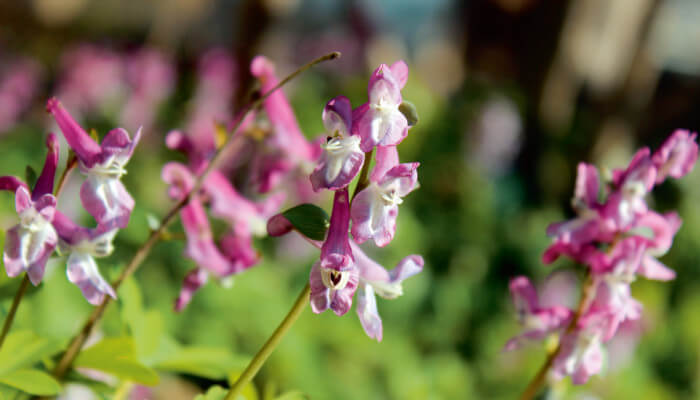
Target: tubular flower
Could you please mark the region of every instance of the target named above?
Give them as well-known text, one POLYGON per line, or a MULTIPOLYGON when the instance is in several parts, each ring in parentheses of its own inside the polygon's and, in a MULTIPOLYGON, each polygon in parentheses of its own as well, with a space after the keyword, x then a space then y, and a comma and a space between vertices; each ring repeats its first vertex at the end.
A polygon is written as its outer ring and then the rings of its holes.
POLYGON ((506 344, 504 350, 509 351, 519 348, 525 339, 534 340, 539 340, 544 338, 551 333, 559 331, 568 325, 573 313, 570 309, 561 306, 545 307, 541 307, 535 290, 528 278, 522 276, 511 279, 509 286, 512 299, 516 309, 519 323, 522 325, 523 333, 509 340, 506 344))
POLYGON ((126 172, 125 167, 131 156, 135 147, 140 140, 141 130, 137 131, 132 141, 124 129, 118 128, 111 131, 104 138, 101 145, 97 144, 79 124, 74 120, 57 99, 53 98, 47 102, 47 111, 52 114, 68 143, 78 157, 81 171, 88 176, 80 191, 81 201, 86 210, 97 220, 98 224, 107 224, 114 220, 117 227, 123 228, 127 226, 131 212, 134 206, 134 201, 125 188, 120 179, 126 172))
POLYGON ((367 152, 377 145, 386 146, 397 146, 408 134, 408 121, 398 108, 402 102, 401 89, 405 86, 408 76, 408 67, 404 61, 397 61, 389 67, 383 63, 374 71, 370 80, 368 90, 369 102, 357 108, 353 113, 353 131, 362 138, 361 146, 362 151, 367 152))
POLYGON ((359 244, 372 238, 377 246, 383 247, 393 240, 396 229, 396 221, 399 205, 403 202, 403 198, 418 186, 417 174, 418 162, 412 163, 397 164, 389 168, 387 160, 394 158, 392 148, 384 149, 379 146, 377 154, 377 163, 370 179, 370 184, 357 195, 353 202, 351 212, 353 224, 352 229, 352 235, 359 244), (383 174, 376 170, 389 169, 383 174))
POLYGON ((543 261, 548 264, 563 254, 582 264, 587 268, 590 277, 579 306, 575 325, 569 325, 560 338, 560 348, 553 363, 552 372, 556 379, 570 374, 575 385, 585 383, 591 375, 598 373, 602 369, 604 344, 615 337, 623 323, 641 319, 643 305, 631 296, 631 284, 640 276, 654 280, 667 281, 675 278, 675 272, 656 259, 668 251, 682 222, 674 211, 661 215, 649 209, 644 197, 667 177, 680 178, 690 172, 697 158, 698 147, 695 141, 696 135, 685 131, 675 131, 654 154, 646 147, 636 153, 627 168, 614 170, 611 182, 602 187, 595 168, 586 164, 579 164, 573 204, 579 216, 572 220, 550 225, 546 233, 554 237, 552 245, 544 252, 543 261))
POLYGON ((361 169, 365 157, 363 152, 360 148, 360 137, 356 135, 351 135, 352 117, 350 101, 345 96, 338 96, 328 102, 323 111, 323 121, 328 136, 327 143, 320 145, 323 151, 319 163, 310 178, 314 190, 318 191, 323 188, 333 190, 341 189, 348 186, 361 169))
POLYGON ((67 261, 67 276, 70 281, 79 287, 88 302, 94 305, 99 305, 106 295, 116 299, 115 291, 100 273, 95 259, 110 256, 114 249, 112 242, 118 230, 116 224, 99 225, 95 230, 79 226, 60 212, 56 211, 53 223, 60 239, 61 252, 69 254, 67 261))
POLYGON ((59 145, 54 134, 49 134, 47 141, 48 152, 44 166, 31 195, 25 183, 14 177, 0 177, 0 189, 13 191, 15 195, 15 203, 16 211, 20 219, 20 223, 11 228, 7 232, 3 257, 6 271, 9 277, 16 277, 23 271, 27 273, 33 285, 38 285, 43 277, 46 263, 58 243, 58 236, 52 224, 56 210, 56 198, 52 195, 55 173, 58 160, 59 145))
POLYGON ((388 299, 395 299, 403 294, 402 281, 421 272, 424 264, 423 258, 418 255, 410 255, 401 260, 394 269, 388 271, 365 254, 359 246, 351 242, 352 248, 359 274, 358 298, 356 311, 365 332, 371 338, 381 341, 383 336, 382 321, 378 313, 375 295, 388 299))

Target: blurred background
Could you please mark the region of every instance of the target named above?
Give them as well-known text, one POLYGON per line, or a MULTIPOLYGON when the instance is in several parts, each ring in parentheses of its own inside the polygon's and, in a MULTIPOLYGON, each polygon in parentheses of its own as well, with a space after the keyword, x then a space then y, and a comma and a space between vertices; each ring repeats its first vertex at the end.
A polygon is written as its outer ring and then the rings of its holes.
MULTIPOLYGON (((379 64, 405 59, 411 71, 403 97, 415 104, 421 119, 400 147, 402 161, 420 161, 420 189, 406 198, 399 215, 397 239, 373 255, 389 268, 408 253, 423 254, 427 268, 404 284, 404 296, 395 301, 378 301, 384 324, 384 339, 380 344, 366 337, 354 313, 339 318, 329 312, 319 315, 306 311, 255 380, 258 398, 276 391, 298 390, 313 399, 509 399, 518 396, 544 359, 544 348, 536 344, 512 353, 501 352, 506 340, 520 332, 506 288, 511 277, 526 273, 561 302, 574 302, 578 295, 578 271, 566 259, 546 268, 539 260, 549 241, 544 232, 549 223, 572 216, 570 205, 577 163, 584 160, 605 168, 624 167, 639 146, 657 147, 675 128, 697 130, 700 120, 700 3, 695 0, 468 0, 325 1, 321 0, 154 0, 150 1, 28 0, 0 3, 0 174, 24 176, 26 164, 39 170, 46 150, 40 144, 53 126, 43 104, 55 94, 84 125, 103 133, 118 125, 132 132, 143 124, 145 135, 123 180, 137 202, 129 227, 118 235, 115 254, 99 263, 104 274, 113 278, 148 233, 147 215, 159 216, 171 203, 159 174, 164 162, 181 158, 163 145, 167 131, 185 126, 203 57, 213 52, 230 57, 229 110, 240 109, 254 86, 248 67, 252 57, 262 53, 276 63, 279 76, 328 51, 341 51, 342 58, 313 69, 285 87, 303 131, 311 139, 322 133, 321 110, 328 99, 343 93, 356 105, 365 101, 368 76, 379 64)), ((632 294, 646 306, 642 321, 630 325, 609 345, 606 370, 583 387, 573 387, 567 378, 549 391, 552 398, 593 399, 700 399, 700 173, 696 170, 684 179, 663 184, 649 201, 657 211, 678 210, 684 222, 671 251, 661 260, 676 270, 679 278, 668 284, 638 280, 632 294)), ((160 243, 131 282, 119 291, 141 292, 139 306, 156 316, 163 331, 180 344, 226 348, 241 368, 281 320, 306 280, 317 251, 298 251, 300 244, 269 237, 256 244, 264 250, 263 263, 236 277, 231 287, 206 285, 183 313, 173 313, 171 305, 192 262, 182 257, 183 242, 160 243)), ((92 308, 63 274, 64 264, 56 260, 41 287, 32 290, 19 311, 17 325, 60 341, 72 337, 92 308)), ((179 372, 165 372, 150 398, 189 398, 222 379, 179 372)), ((110 309, 99 331, 110 336, 123 330, 124 300, 110 309)), ((0 227, 4 230, 17 223, 12 193, 0 192, 0 227)), ((0 276, 0 313, 6 313, 18 282, 0 276)), ((77 197, 78 173, 64 195, 77 197)), ((101 396, 75 387, 84 396, 101 396)))

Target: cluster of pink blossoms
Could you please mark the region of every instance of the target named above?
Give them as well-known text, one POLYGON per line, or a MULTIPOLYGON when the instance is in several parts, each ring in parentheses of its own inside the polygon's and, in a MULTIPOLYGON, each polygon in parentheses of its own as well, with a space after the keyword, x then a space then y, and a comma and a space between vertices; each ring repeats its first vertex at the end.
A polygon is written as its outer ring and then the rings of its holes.
MULTIPOLYGON (((302 133, 291 107, 282 91, 276 91, 265 100, 262 112, 249 114, 243 122, 220 166, 208 175, 200 192, 193 194, 185 207, 181 211, 181 218, 187 239, 185 255, 196 263, 197 267, 187 274, 175 306, 176 311, 182 310, 191 300, 195 292, 212 277, 219 280, 235 275, 257 264, 261 257, 253 246, 252 238, 266 235, 266 221, 279 211, 289 192, 304 200, 311 191, 310 182, 299 178, 310 171, 320 152, 318 145, 307 140, 302 133), (214 237, 206 207, 211 216, 224 222, 228 229, 218 238, 214 237), (244 181, 237 187, 233 182, 244 181)), ((224 126, 238 122, 237 117, 230 121, 232 97, 235 89, 233 58, 223 51, 213 51, 203 56, 198 69, 198 82, 193 102, 190 106, 187 126, 184 131, 171 131, 166 138, 166 144, 169 148, 183 152, 188 158, 188 165, 175 162, 167 163, 162 170, 162 179, 170 185, 169 194, 175 200, 181 200, 192 190, 196 177, 205 170, 223 138, 224 126)), ((259 55, 251 62, 251 73, 261 82, 261 90, 264 94, 278 83, 273 65, 265 58, 259 55)))
POLYGON ((81 227, 56 209, 57 200, 53 193, 55 175, 58 161, 59 144, 55 134, 49 134, 47 141, 48 152, 43 169, 34 187, 30 190, 28 184, 12 176, 0 177, 0 189, 14 192, 16 207, 20 223, 8 230, 3 256, 7 274, 12 277, 26 272, 33 285, 38 285, 43 278, 46 262, 59 245, 61 254, 67 255, 67 278, 79 287, 87 300, 94 305, 99 304, 106 295, 116 297, 114 290, 100 274, 95 258, 109 256, 113 250, 112 241, 119 229, 127 226, 135 202, 119 179, 126 173, 125 167, 140 137, 140 129, 132 140, 124 129, 118 128, 109 132, 99 144, 74 120, 55 98, 47 102, 47 111, 51 113, 77 158, 80 170, 86 177, 80 189, 80 197, 83 207, 98 222, 95 228, 81 227))
MULTIPOLYGON (((383 64, 372 73, 368 89, 369 101, 353 110, 347 97, 339 96, 330 100, 325 107, 322 117, 328 135, 319 161, 310 178, 315 191, 326 189, 334 191, 333 209, 325 242, 315 244, 321 248, 320 260, 313 265, 310 275, 310 301, 312 310, 317 314, 331 308, 339 317, 350 310, 354 293, 358 292, 357 314, 367 335, 378 340, 382 340, 382 322, 378 313, 375 295, 388 299, 393 299, 403 294, 401 281, 422 271, 424 260, 418 255, 407 255, 393 270, 387 270, 365 254, 358 244, 371 240, 380 248, 389 244, 395 235, 398 210, 403 198, 417 187, 417 163, 399 163, 397 146, 406 137, 410 126, 405 115, 398 109, 402 102, 401 90, 407 81, 408 67, 402 60, 389 67, 383 64), (369 183, 350 200, 349 185, 365 164, 372 161, 365 157, 375 151, 375 164, 369 176, 369 183)), ((275 236, 291 231, 291 224, 281 214, 271 220, 267 228, 275 236)))
POLYGON ((562 306, 540 307, 535 289, 526 277, 517 277, 510 281, 510 289, 524 332, 507 343, 506 350, 512 350, 520 346, 525 339, 542 339, 552 334, 559 334, 559 349, 552 363, 552 375, 557 379, 570 375, 575 384, 585 383, 591 375, 599 373, 603 365, 603 344, 611 339, 624 321, 640 319, 643 306, 631 296, 630 284, 639 276, 649 279, 667 281, 675 278, 675 273, 657 259, 668 251, 681 224, 679 216, 674 212, 660 214, 648 208, 644 198, 653 188, 669 177, 679 179, 691 171, 698 157, 696 135, 680 129, 671 135, 654 154, 647 147, 639 150, 626 169, 613 170, 611 181, 602 185, 595 166, 579 163, 573 205, 578 216, 571 220, 549 225, 547 232, 553 238, 553 242, 543 255, 543 263, 550 264, 562 254, 587 267, 589 279, 577 312, 562 306))
POLYGON ((13 59, 6 54, 1 54, 0 57, 4 60, 0 66, 0 134, 3 133, 13 126, 30 106, 39 90, 41 77, 41 66, 33 60, 25 58, 13 59))

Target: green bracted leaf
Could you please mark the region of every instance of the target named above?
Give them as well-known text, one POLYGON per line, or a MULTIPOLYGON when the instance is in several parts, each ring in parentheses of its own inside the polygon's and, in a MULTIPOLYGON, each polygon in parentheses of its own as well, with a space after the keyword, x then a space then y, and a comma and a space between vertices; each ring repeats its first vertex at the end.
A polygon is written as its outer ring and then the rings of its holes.
POLYGON ((16 331, 8 335, 0 353, 0 377, 15 370, 28 367, 40 361, 45 358, 53 355, 60 351, 62 347, 57 343, 41 337, 30 331, 16 331))
POLYGON ((106 338, 95 345, 81 352, 74 362, 74 366, 94 369, 114 375, 123 380, 128 380, 147 385, 154 385, 158 383, 159 379, 158 375, 154 370, 147 367, 142 364, 137 360, 135 347, 132 338, 106 338))
POLYGON ((16 388, 30 394, 45 396, 58 394, 61 390, 61 386, 59 382, 55 380, 52 376, 42 371, 34 369, 19 369, 0 376, 0 383, 16 388))
POLYGON ((404 115, 407 120, 409 126, 413 126, 417 124, 419 120, 418 114, 416 108, 412 103, 407 101, 403 101, 399 107, 399 111, 404 115))
POLYGON ((305 236, 313 240, 324 240, 329 224, 329 218, 327 213, 319 207, 312 204, 302 204, 281 213, 294 227, 298 231, 305 236))
POLYGON ((224 400, 228 391, 220 386, 213 386, 208 389, 206 393, 198 395, 193 400, 224 400))
POLYGON ((181 348, 173 352, 172 356, 161 360, 156 363, 155 367, 160 370, 190 374, 214 380, 224 379, 231 370, 236 368, 241 369, 247 364, 248 359, 234 356, 227 350, 223 348, 205 347, 188 347, 181 348))
POLYGON ((34 186, 37 181, 38 176, 36 172, 31 166, 27 165, 25 171, 25 181, 30 188, 34 186))

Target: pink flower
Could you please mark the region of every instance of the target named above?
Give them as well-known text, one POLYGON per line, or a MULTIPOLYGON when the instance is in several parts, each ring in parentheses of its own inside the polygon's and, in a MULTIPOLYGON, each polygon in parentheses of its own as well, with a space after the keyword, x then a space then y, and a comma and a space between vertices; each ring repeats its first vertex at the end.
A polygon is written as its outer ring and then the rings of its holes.
POLYGON ((30 193, 25 183, 14 177, 0 177, 0 189, 13 191, 15 195, 15 204, 20 223, 7 230, 3 259, 8 276, 13 277, 17 276, 23 271, 27 273, 33 285, 38 285, 43 277, 46 263, 58 243, 58 236, 52 224, 56 210, 56 198, 52 195, 55 173, 58 160, 59 145, 54 134, 49 134, 46 144, 48 149, 45 164, 32 192, 30 193))
POLYGON ((321 267, 325 269, 333 269, 337 271, 342 271, 354 268, 354 260, 351 248, 348 234, 350 221, 350 208, 348 192, 347 188, 335 192, 331 217, 327 237, 322 246, 321 251, 321 267))
POLYGON ((359 283, 357 305, 357 313, 364 330, 369 337, 381 342, 382 338, 382 322, 377 309, 375 294, 386 299, 395 299, 403 294, 402 281, 421 272, 424 264, 423 258, 418 255, 410 255, 401 260, 394 269, 388 271, 365 254, 359 246, 351 242, 352 248, 359 274, 359 283))
POLYGON ((353 236, 359 244, 371 238, 377 246, 383 247, 393 240, 396 229, 396 221, 399 205, 403 202, 403 198, 417 187, 417 170, 419 163, 407 163, 394 165, 389 167, 387 160, 398 161, 394 156, 395 149, 385 149, 379 146, 377 154, 377 163, 371 176, 369 186, 362 190, 353 201, 351 212, 353 224, 352 229, 353 236), (383 174, 377 170, 387 170, 383 174))
POLYGON ((119 228, 127 227, 131 212, 134 206, 134 201, 125 188, 120 179, 126 172, 125 167, 140 139, 141 131, 137 131, 132 141, 127 132, 119 127, 109 132, 102 141, 101 145, 97 144, 69 114, 57 99, 53 98, 47 102, 47 109, 54 117, 68 143, 78 157, 81 171, 88 176, 82 186, 80 193, 81 201, 86 210, 97 220, 98 224, 106 224, 114 220, 119 228))
POLYGON ((408 123, 405 116, 398 110, 402 102, 401 90, 405 85, 408 75, 408 67, 404 61, 397 61, 390 67, 384 64, 380 65, 374 72, 370 80, 368 90, 369 102, 357 108, 353 114, 353 133, 357 134, 362 138, 361 147, 362 151, 367 152, 377 145, 386 146, 397 146, 408 134, 408 123))
POLYGON ((109 224, 101 225, 94 229, 79 226, 64 215, 57 211, 53 220, 53 224, 61 241, 60 246, 62 253, 68 254, 67 265, 67 274, 69 281, 77 285, 88 302, 94 305, 98 305, 103 301, 105 294, 116 299, 116 293, 107 281, 100 274, 95 258, 107 257, 114 251, 112 241, 119 229, 113 221, 109 224))
POLYGON ((319 261, 313 265, 310 275, 310 301, 311 307, 314 313, 320 313, 330 308, 339 316, 343 315, 350 310, 352 303, 352 298, 357 288, 359 279, 357 268, 353 266, 342 271, 339 271, 335 269, 322 267, 321 262, 319 261))
POLYGON ((0 78, 0 134, 13 126, 30 105, 40 86, 41 67, 33 60, 25 59, 13 61, 6 65, 0 78))
POLYGON ((555 306, 544 308, 540 306, 535 289, 527 278, 522 275, 511 280, 509 285, 512 299, 515 306, 520 324, 523 326, 523 333, 509 340, 505 346, 506 351, 514 350, 520 347, 525 339, 534 340, 539 340, 544 339, 547 335, 560 330, 567 326, 573 314, 571 310, 565 307, 555 306))
POLYGON ((329 136, 327 142, 321 145, 323 152, 320 160, 310 178, 314 190, 318 191, 323 188, 333 190, 341 189, 348 186, 361 169, 365 158, 364 152, 360 149, 360 137, 356 135, 350 135, 352 123, 352 112, 350 102, 345 96, 338 96, 328 102, 323 111, 323 122, 329 136))
POLYGON ((685 130, 676 130, 652 156, 652 161, 658 171, 656 179, 656 184, 660 183, 668 176, 678 179, 684 176, 691 171, 698 157, 698 146, 695 141, 696 133, 691 133, 685 130))
POLYGON ((602 340, 603 334, 603 327, 605 324, 605 316, 599 315, 593 315, 591 316, 582 318, 573 332, 563 334, 560 344, 560 350, 552 365, 552 373, 555 379, 561 379, 567 375, 571 376, 573 384, 585 384, 591 376, 599 373, 603 366, 604 352, 602 340))

